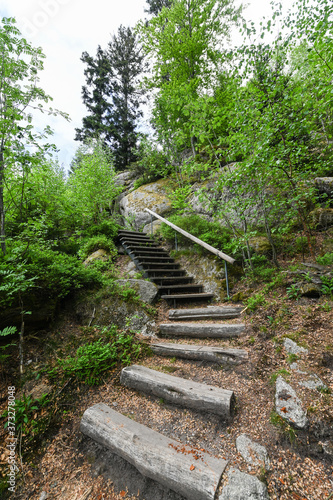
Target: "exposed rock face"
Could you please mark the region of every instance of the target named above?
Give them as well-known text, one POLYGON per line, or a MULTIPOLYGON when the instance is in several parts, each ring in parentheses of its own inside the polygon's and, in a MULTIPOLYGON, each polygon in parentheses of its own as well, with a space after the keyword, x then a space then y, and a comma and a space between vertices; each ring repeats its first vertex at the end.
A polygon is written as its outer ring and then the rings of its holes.
POLYGON ((153 283, 148 281, 137 279, 121 279, 115 281, 122 286, 128 286, 134 289, 139 296, 142 301, 151 304, 156 300, 158 294, 158 290, 157 286, 153 283))
POLYGON ((325 229, 333 225, 333 208, 317 208, 310 213, 310 216, 318 229, 325 229))
POLYGON ((318 191, 320 195, 325 194, 326 194, 328 198, 333 198, 333 177, 322 177, 320 178, 316 178, 315 180, 315 184, 318 191))
MULTIPOLYGON (((218 301, 219 300, 223 300, 226 296, 224 261, 215 256, 201 255, 193 253, 189 253, 188 255, 182 255, 176 259, 179 262, 182 268, 184 268, 189 276, 193 276, 196 282, 204 286, 204 291, 208 293, 214 293, 218 301)), ((232 266, 228 266, 229 272, 232 266)))
POLYGON ((267 255, 271 253, 272 249, 267 237, 263 236, 258 236, 256 237, 250 238, 249 242, 249 246, 257 253, 261 255, 267 255))
POLYGON ((269 496, 265 485, 255 477, 245 473, 241 472, 235 468, 231 468, 228 473, 228 484, 223 488, 222 493, 219 497, 219 500, 269 500, 269 496))
POLYGON ((170 179, 162 179, 153 183, 142 186, 126 195, 121 199, 119 204, 120 212, 123 217, 133 219, 133 224, 137 231, 150 222, 151 217, 149 213, 145 212, 145 208, 148 208, 162 216, 171 210, 171 202, 167 194, 167 187, 170 186, 170 179))
POLYGON ((115 178, 115 185, 118 186, 122 186, 127 187, 131 184, 134 177, 134 173, 130 171, 126 171, 119 173, 115 178))
MULTIPOLYGON (((152 227, 153 234, 155 234, 160 230, 162 223, 163 222, 157 219, 158 220, 154 220, 152 224, 153 228, 152 227)), ((148 224, 143 227, 143 232, 149 234, 150 236, 151 232, 151 223, 148 224)))
POLYGON ((275 398, 276 412, 284 419, 293 426, 300 429, 305 429, 308 425, 308 420, 304 411, 300 400, 297 396, 293 388, 280 376, 276 379, 276 391, 275 398))
POLYGON ((107 261, 109 257, 108 253, 107 251, 103 249, 99 249, 91 254, 87 258, 83 263, 84 266, 86 266, 96 260, 107 261))
POLYGON ((237 437, 236 442, 237 451, 241 454, 245 461, 250 464, 264 466, 268 471, 270 467, 270 462, 267 451, 265 447, 253 441, 247 436, 245 434, 241 434, 241 435, 237 437))
POLYGON ((123 300, 119 297, 111 295, 98 301, 92 295, 88 298, 84 297, 77 301, 75 308, 76 314, 82 325, 87 325, 91 322, 92 325, 96 325, 109 327, 116 324, 119 328, 130 328, 139 332, 143 335, 155 335, 155 322, 153 316, 147 313, 139 304, 123 300))

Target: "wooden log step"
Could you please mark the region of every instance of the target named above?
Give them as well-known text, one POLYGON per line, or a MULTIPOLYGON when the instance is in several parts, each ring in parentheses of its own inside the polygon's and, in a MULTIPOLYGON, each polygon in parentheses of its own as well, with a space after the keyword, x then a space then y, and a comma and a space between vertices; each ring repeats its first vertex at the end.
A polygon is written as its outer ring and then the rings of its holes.
POLYGON ((238 337, 245 329, 245 324, 209 324, 187 323, 167 323, 165 324, 160 324, 160 329, 159 331, 160 335, 171 336, 183 336, 199 338, 225 338, 238 337))
POLYGON ((123 245, 130 246, 128 247, 136 246, 139 248, 143 248, 148 247, 155 248, 159 246, 158 244, 151 240, 149 241, 144 241, 128 239, 126 238, 121 241, 122 246, 123 245))
POLYGON ((161 294, 166 293, 166 294, 178 292, 202 292, 203 288, 203 286, 202 285, 194 284, 179 284, 177 285, 159 285, 158 287, 159 291, 161 294))
POLYGON ((231 391, 185 379, 167 374, 138 365, 133 365, 122 369, 120 382, 128 387, 147 393, 152 394, 157 397, 162 398, 177 405, 195 410, 217 414, 225 419, 229 419, 233 414, 235 406, 235 397, 233 391, 231 391))
POLYGON ((138 231, 126 230, 119 230, 118 232, 118 236, 123 235, 141 235, 148 236, 148 234, 143 232, 138 231))
POLYGON ((196 299, 200 300, 202 299, 209 300, 213 298, 214 298, 214 294, 210 293, 188 293, 184 294, 174 294, 162 295, 161 298, 167 300, 174 300, 178 301, 179 300, 196 299))
POLYGON ((139 243, 141 246, 141 243, 157 243, 148 236, 135 236, 137 237, 131 236, 122 236, 120 239, 121 243, 122 242, 130 241, 134 243, 139 243))
POLYGON ((149 345, 154 353, 159 355, 186 359, 207 361, 219 364, 239 364, 248 360, 248 353, 246 350, 238 349, 231 349, 233 348, 226 349, 218 347, 205 346, 186 344, 162 343, 156 343, 149 345))
POLYGON ((123 246, 124 246, 135 253, 140 253, 143 251, 146 253, 152 253, 154 254, 158 252, 167 253, 162 247, 152 246, 133 245, 131 244, 123 244, 123 246))
POLYGON ((155 268, 159 269, 160 268, 167 269, 165 268, 172 269, 179 269, 180 267, 180 265, 175 263, 165 262, 143 262, 136 258, 140 264, 144 269, 151 269, 153 270, 155 268))
POLYGON ((125 234, 123 235, 119 235, 120 240, 125 240, 127 239, 141 241, 153 241, 153 239, 149 237, 150 236, 144 234, 138 235, 125 234))
POLYGON ((150 281, 151 281, 158 285, 162 285, 175 284, 175 283, 180 284, 184 284, 193 282, 193 277, 188 276, 174 277, 157 276, 153 277, 150 277, 150 281))
POLYGON ((163 248, 159 247, 154 248, 146 247, 134 247, 128 248, 127 246, 129 253, 134 254, 138 256, 142 256, 143 255, 150 258, 150 256, 154 256, 157 258, 161 256, 164 257, 168 257, 168 254, 163 248))
POLYGON ((173 258, 165 256, 154 256, 137 254, 136 257, 139 261, 143 263, 146 262, 150 263, 151 262, 168 262, 173 263, 175 262, 173 258))
POLYGON ((154 276, 154 274, 159 273, 163 276, 163 275, 168 274, 174 274, 174 276, 180 276, 185 275, 185 271, 181 269, 168 269, 158 268, 156 269, 149 269, 145 271, 148 275, 152 275, 153 278, 154 276))
POLYGON ((129 462, 143 475, 158 482, 166 488, 172 490, 190 500, 215 500, 222 475, 227 465, 227 461, 213 457, 207 453, 171 439, 118 413, 101 402, 85 410, 82 418, 80 428, 81 432, 129 462))
POLYGON ((241 307, 229 307, 210 306, 203 308, 183 309, 169 310, 169 319, 172 320, 197 319, 229 319, 239 317, 241 312, 244 309, 241 307))

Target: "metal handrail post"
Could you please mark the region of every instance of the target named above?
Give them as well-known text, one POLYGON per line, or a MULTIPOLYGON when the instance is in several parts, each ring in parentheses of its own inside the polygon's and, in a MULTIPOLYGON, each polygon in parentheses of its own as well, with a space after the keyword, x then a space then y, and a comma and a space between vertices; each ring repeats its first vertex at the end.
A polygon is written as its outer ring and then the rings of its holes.
POLYGON ((177 234, 175 231, 175 250, 178 251, 178 245, 177 234))
POLYGON ((151 236, 153 236, 153 216, 151 213, 151 236))
POLYGON ((225 275, 226 279, 227 295, 228 299, 230 298, 229 293, 229 287, 228 274, 227 263, 228 262, 224 261, 225 265, 225 275))

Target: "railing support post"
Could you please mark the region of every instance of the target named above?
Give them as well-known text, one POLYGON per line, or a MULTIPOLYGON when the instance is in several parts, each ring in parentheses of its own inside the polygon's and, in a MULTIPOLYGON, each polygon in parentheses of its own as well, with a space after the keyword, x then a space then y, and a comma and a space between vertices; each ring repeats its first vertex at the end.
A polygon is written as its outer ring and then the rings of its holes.
POLYGON ((227 263, 228 262, 224 261, 225 265, 225 275, 226 279, 227 295, 228 299, 230 298, 229 293, 229 287, 228 274, 227 263))
POLYGON ((175 250, 178 251, 178 245, 177 234, 175 231, 175 250))
POLYGON ((153 236, 153 216, 151 213, 151 236, 153 236))

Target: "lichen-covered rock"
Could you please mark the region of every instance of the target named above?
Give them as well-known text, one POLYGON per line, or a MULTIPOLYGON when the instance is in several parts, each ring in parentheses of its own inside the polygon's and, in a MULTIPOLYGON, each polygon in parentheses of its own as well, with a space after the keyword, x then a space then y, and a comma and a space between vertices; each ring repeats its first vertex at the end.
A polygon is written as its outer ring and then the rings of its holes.
POLYGON ((132 219, 136 230, 141 229, 142 227, 150 222, 151 216, 148 212, 145 212, 145 208, 150 209, 160 215, 164 215, 171 210, 171 202, 167 193, 167 188, 172 186, 170 179, 160 179, 158 181, 142 186, 126 195, 120 200, 119 205, 120 212, 123 217, 132 219))
POLYGON ((242 456, 247 463, 264 467, 268 470, 270 469, 270 462, 269 457, 267 451, 265 447, 253 441, 245 434, 242 434, 236 438, 236 446, 237 450, 242 456))
POLYGON ((181 268, 186 269, 186 273, 190 276, 193 276, 196 283, 203 285, 205 292, 214 294, 217 300, 223 300, 226 296, 225 272, 224 267, 224 261, 212 255, 203 255, 192 252, 187 252, 186 255, 181 255, 176 259, 180 264, 181 268))
POLYGON ((139 279, 120 279, 115 281, 121 286, 127 286, 134 289, 139 297, 142 301, 149 304, 153 304, 157 297, 158 293, 158 287, 154 283, 147 281, 139 279))
POLYGON ((315 184, 319 194, 325 194, 329 197, 327 198, 332 198, 333 196, 333 177, 323 177, 319 178, 315 178, 315 184))
POLYGON ((83 263, 84 266, 88 266, 90 264, 94 261, 99 260, 103 261, 107 261, 109 258, 110 257, 107 251, 103 249, 99 249, 91 254, 87 258, 83 263))
POLYGON ((83 325, 96 325, 108 327, 115 325, 119 328, 130 328, 141 333, 143 335, 151 336, 155 334, 155 323, 153 315, 149 313, 139 304, 135 302, 127 301, 115 295, 106 296, 99 300, 93 295, 88 296, 84 294, 77 299, 75 306, 75 312, 78 319, 83 325))
POLYGON ((135 175, 134 172, 128 171, 124 171, 115 176, 114 181, 116 186, 128 186, 135 175))
MULTIPOLYGON (((158 219, 152 222, 152 230, 153 234, 155 234, 159 232, 162 224, 162 221, 158 219)), ((145 225, 143 229, 143 233, 151 234, 151 223, 145 225)))
POLYGON ((312 211, 309 215, 316 227, 316 228, 321 229, 325 229, 333 225, 333 208, 316 208, 316 209, 312 211))
POLYGON ((302 347, 297 345, 294 341, 289 338, 285 338, 284 341, 284 346, 286 350, 288 353, 297 354, 308 353, 308 350, 302 347))
POLYGON ((302 404, 300 400, 297 396, 295 390, 280 376, 277 377, 276 383, 275 404, 276 408, 276 412, 291 425, 297 428, 301 429, 305 429, 308 425, 308 420, 305 412, 302 407, 302 404))
POLYGON ((250 238, 249 241, 249 245, 254 251, 260 255, 267 255, 271 253, 272 249, 267 237, 263 236, 255 236, 257 237, 250 238))
POLYGON ((300 294, 305 297, 313 298, 317 298, 321 296, 322 292, 321 291, 321 287, 313 283, 305 283, 300 285, 300 294))
POLYGON ((238 302, 242 302, 249 298, 251 294, 252 292, 253 294, 253 290, 248 290, 250 291, 240 291, 233 295, 232 294, 231 300, 236 303, 238 302))
POLYGON ((259 479, 254 476, 241 472, 235 468, 231 468, 228 473, 228 484, 223 487, 222 493, 219 497, 219 500, 269 500, 267 488, 259 479))
POLYGON ((300 382, 300 386, 301 385, 309 389, 316 390, 323 389, 327 389, 327 387, 319 377, 315 374, 311 374, 307 379, 300 382))

